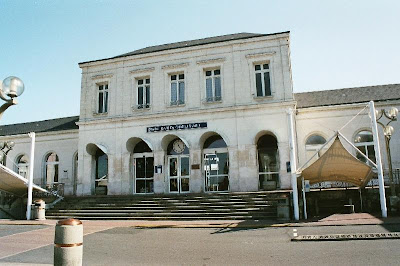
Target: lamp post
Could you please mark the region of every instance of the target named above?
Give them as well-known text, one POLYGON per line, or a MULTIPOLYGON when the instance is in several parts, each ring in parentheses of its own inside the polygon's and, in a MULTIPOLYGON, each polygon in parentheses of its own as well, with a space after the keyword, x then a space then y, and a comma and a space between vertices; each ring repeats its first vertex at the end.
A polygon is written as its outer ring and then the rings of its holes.
POLYGON ((396 195, 393 177, 392 163, 390 149, 390 140, 394 130, 390 123, 394 121, 397 121, 398 109, 394 107, 393 107, 388 111, 384 109, 381 109, 381 112, 377 111, 377 120, 376 118, 377 123, 381 125, 383 129, 384 137, 385 135, 385 140, 387 156, 389 171, 389 179, 390 183, 391 195, 393 197, 397 196, 396 195), (390 120, 386 123, 384 123, 379 121, 382 117, 385 117, 390 120))
POLYGON ((7 141, 5 142, 0 142, 0 151, 1 149, 0 158, 0 163, 6 166, 6 163, 7 155, 13 148, 15 144, 15 142, 11 141, 7 141))
POLYGON ((4 100, 5 102, 0 108, 0 119, 7 108, 18 103, 17 98, 19 96, 24 92, 24 84, 20 78, 14 76, 10 76, 10 77, 5 78, 1 84, 0 82, 0 98, 4 100))

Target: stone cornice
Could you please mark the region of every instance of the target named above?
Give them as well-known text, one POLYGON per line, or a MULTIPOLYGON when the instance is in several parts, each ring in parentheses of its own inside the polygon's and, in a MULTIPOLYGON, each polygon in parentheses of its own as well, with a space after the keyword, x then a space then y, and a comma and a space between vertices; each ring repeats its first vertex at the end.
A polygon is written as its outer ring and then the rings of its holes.
POLYGON ((255 58, 266 57, 270 57, 276 54, 276 52, 265 52, 263 53, 254 53, 245 55, 246 58, 255 58))
POLYGON ((186 67, 190 64, 187 62, 184 63, 172 64, 162 66, 161 68, 164 70, 165 69, 173 69, 186 67))
POLYGON ((203 60, 200 60, 196 62, 199 65, 209 64, 216 63, 220 63, 226 60, 226 58, 225 57, 221 57, 219 58, 215 58, 203 60))
POLYGON ((135 74, 140 73, 151 72, 155 70, 155 67, 149 67, 145 68, 140 68, 134 69, 129 71, 130 74, 135 74))
POLYGON ((102 74, 94 75, 90 78, 93 80, 102 79, 108 79, 112 77, 114 75, 110 73, 108 74, 102 74))

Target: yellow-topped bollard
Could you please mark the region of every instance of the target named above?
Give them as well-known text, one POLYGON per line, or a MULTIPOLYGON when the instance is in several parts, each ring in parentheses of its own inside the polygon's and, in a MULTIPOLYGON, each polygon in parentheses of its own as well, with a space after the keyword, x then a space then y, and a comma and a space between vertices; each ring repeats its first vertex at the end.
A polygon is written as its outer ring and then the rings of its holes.
POLYGON ((83 249, 83 226, 81 221, 77 219, 69 218, 71 219, 59 220, 55 228, 54 255, 54 265, 56 266, 60 265, 65 266, 73 266, 82 265, 83 249))

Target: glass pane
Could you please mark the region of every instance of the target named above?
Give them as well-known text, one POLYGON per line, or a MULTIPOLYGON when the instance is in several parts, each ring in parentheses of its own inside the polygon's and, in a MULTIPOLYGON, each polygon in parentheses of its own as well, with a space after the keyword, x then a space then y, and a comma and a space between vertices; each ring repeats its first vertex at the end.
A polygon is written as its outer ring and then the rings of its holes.
POLYGON ((206 71, 206 76, 211 76, 211 71, 206 71))
POLYGON ((261 70, 261 65, 255 65, 255 69, 256 71, 261 70))
POLYGON ((229 172, 228 154, 229 153, 219 153, 217 154, 218 160, 218 174, 228 174, 229 172))
POLYGON ((309 137, 306 142, 306 145, 318 145, 325 144, 326 141, 325 138, 319 135, 313 135, 309 137))
POLYGON ((103 111, 103 94, 101 91, 98 96, 98 113, 102 113, 103 111))
POLYGON ((175 75, 171 75, 171 80, 176 80, 177 76, 175 75))
POLYGON ((262 88, 261 79, 261 73, 256 73, 256 84, 257 96, 263 96, 262 88))
POLYGON ((143 103, 143 95, 144 97, 143 92, 143 87, 138 87, 138 105, 142 105, 143 103))
POLYGON ((375 152, 374 147, 373 145, 369 145, 368 147, 367 145, 368 154, 368 158, 374 162, 376 162, 375 152))
POLYGON ((189 157, 181 157, 181 176, 188 176, 189 174, 189 157))
POLYGON ((268 149, 259 149, 258 151, 259 157, 258 155, 259 165, 259 172, 261 173, 274 172, 278 172, 279 170, 278 155, 278 151, 275 149, 270 148, 268 149))
POLYGON ((171 179, 170 180, 170 191, 173 192, 178 192, 178 183, 177 178, 173 178, 171 179))
POLYGON ((222 137, 218 135, 214 135, 214 136, 209 137, 205 142, 203 146, 204 149, 211 148, 222 148, 227 147, 226 143, 225 142, 222 138, 222 137))
POLYGON ((177 84, 178 83, 174 82, 172 83, 171 84, 171 103, 175 104, 177 100, 177 84))
POLYGON ((97 175, 96 179, 98 179, 102 178, 108 174, 108 159, 106 154, 102 154, 104 155, 99 156, 97 160, 97 175))
POLYGON ((100 92, 101 91, 103 90, 103 85, 99 85, 98 87, 100 92))
POLYGON ((104 86, 105 90, 108 90, 108 84, 107 84, 104 86))
POLYGON ((24 164, 28 163, 28 157, 25 155, 21 156, 20 156, 17 162, 18 164, 21 163, 26 163, 24 164))
POLYGON ((146 177, 145 164, 145 158, 136 158, 136 178, 144 178, 146 177))
POLYGON ((185 100, 185 86, 184 82, 180 82, 179 85, 179 102, 180 104, 184 104, 185 100))
POLYGON ((227 191, 229 188, 229 178, 226 176, 220 176, 218 179, 218 191, 227 191))
POLYGON ((108 112, 108 91, 105 91, 104 96, 105 94, 104 105, 104 112, 108 112))
POLYGON ((259 186, 260 190, 274 190, 278 188, 279 186, 279 175, 277 174, 260 174, 259 177, 259 186))
POLYGON ((55 165, 46 165, 46 180, 47 184, 49 184, 53 182, 55 175, 55 165))
POLYGON ((369 131, 362 131, 358 133, 355 138, 354 142, 357 143, 369 142, 373 142, 373 136, 371 132, 369 131))
MULTIPOLYGON (((358 151, 356 156, 357 158, 358 159, 363 162, 366 162, 367 161, 358 151)), ((366 151, 365 146, 357 146, 357 147, 362 153, 366 155, 366 151)))
POLYGON ((58 178, 58 164, 55 164, 54 167, 54 172, 55 170, 54 175, 54 180, 53 178, 54 182, 58 182, 59 181, 58 178))
POLYGON ((172 176, 177 176, 178 171, 177 158, 170 158, 169 161, 169 175, 172 176))
POLYGON ((189 178, 182 178, 181 181, 181 191, 184 192, 189 192, 189 178))
POLYGON ((146 79, 146 84, 150 84, 150 79, 146 79))
POLYGON ((270 77, 269 72, 265 72, 264 75, 264 84, 265 92, 265 96, 270 96, 271 94, 270 79, 270 77))
POLYGON ((212 80, 213 79, 209 78, 207 79, 206 80, 206 97, 207 101, 212 101, 213 99, 212 84, 212 80))
POLYGON ((141 79, 142 80, 138 80, 138 85, 142 85, 143 84, 143 80, 141 79))
POLYGON ((146 86, 146 107, 149 107, 150 101, 150 86, 146 86))
POLYGON ((221 79, 220 77, 216 77, 214 78, 215 84, 215 96, 216 100, 220 100, 221 98, 221 79))
POLYGON ((154 158, 152 157, 147 157, 146 160, 146 178, 152 178, 154 175, 154 158))
POLYGON ((136 180, 136 193, 146 193, 146 180, 136 180))
POLYGON ((220 70, 218 69, 219 70, 214 70, 214 75, 220 75, 220 70))
POLYGON ((269 69, 269 64, 263 64, 263 69, 269 69))
POLYGON ((184 74, 179 74, 179 78, 180 80, 184 79, 184 74))

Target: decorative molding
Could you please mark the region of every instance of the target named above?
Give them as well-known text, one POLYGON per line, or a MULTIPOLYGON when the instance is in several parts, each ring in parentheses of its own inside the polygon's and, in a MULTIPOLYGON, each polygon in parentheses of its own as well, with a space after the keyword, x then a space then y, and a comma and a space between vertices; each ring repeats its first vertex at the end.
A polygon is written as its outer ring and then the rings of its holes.
POLYGON ((186 67, 190 64, 187 62, 185 63, 181 63, 175 64, 165 65, 161 67, 163 70, 166 69, 170 69, 179 68, 186 67))
POLYGON ((142 68, 134 69, 128 72, 131 74, 141 73, 154 71, 155 69, 155 67, 151 67, 147 68, 142 68))
POLYGON ((91 77, 93 79, 91 80, 102 79, 108 79, 112 77, 114 75, 112 74, 98 74, 100 75, 95 75, 91 77))
POLYGON ((196 62, 199 65, 205 64, 218 63, 225 61, 227 59, 224 57, 222 58, 216 58, 204 60, 200 60, 196 62))
POLYGON ((247 58, 257 58, 265 56, 269 56, 268 57, 272 56, 276 54, 276 52, 270 52, 266 53, 258 53, 248 54, 244 56, 247 58))

